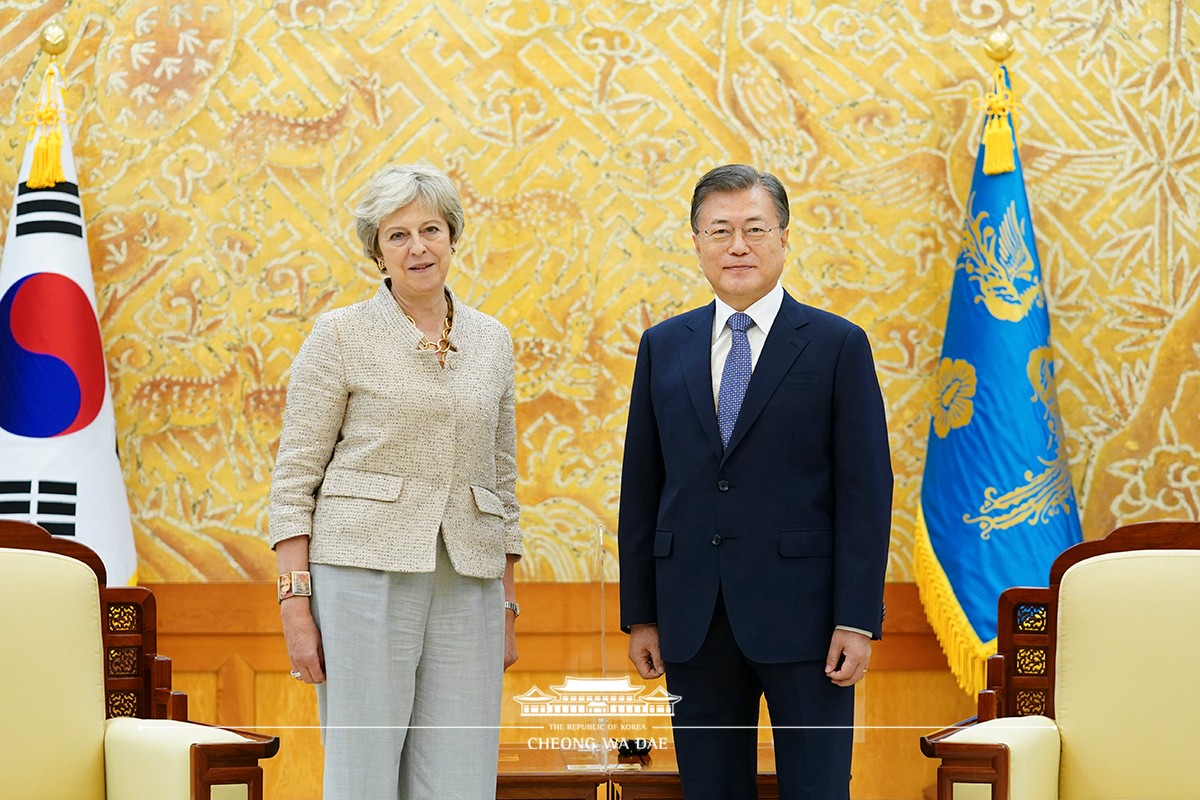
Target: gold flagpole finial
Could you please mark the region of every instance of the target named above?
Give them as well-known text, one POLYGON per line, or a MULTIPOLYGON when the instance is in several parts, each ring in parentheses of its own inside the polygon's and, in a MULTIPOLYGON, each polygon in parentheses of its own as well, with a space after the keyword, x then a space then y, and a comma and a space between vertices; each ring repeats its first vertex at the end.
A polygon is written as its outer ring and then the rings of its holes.
POLYGON ((1015 47, 1012 37, 1002 29, 997 29, 986 38, 984 45, 985 53, 998 64, 1002 63, 1014 53, 1015 47))
POLYGON ((51 22, 43 29, 41 37, 41 49, 55 59, 68 48, 68 34, 64 27, 57 22, 51 22))

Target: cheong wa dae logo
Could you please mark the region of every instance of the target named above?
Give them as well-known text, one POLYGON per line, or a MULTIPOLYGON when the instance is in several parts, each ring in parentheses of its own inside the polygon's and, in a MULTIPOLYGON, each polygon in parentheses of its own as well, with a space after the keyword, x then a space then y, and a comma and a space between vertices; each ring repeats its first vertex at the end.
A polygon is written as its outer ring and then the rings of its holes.
POLYGON ((660 686, 643 696, 646 686, 632 684, 628 677, 614 678, 578 678, 567 676, 563 685, 551 687, 553 696, 533 685, 527 692, 512 698, 521 705, 521 717, 564 717, 622 715, 651 716, 673 716, 673 707, 681 698, 671 694, 660 686))

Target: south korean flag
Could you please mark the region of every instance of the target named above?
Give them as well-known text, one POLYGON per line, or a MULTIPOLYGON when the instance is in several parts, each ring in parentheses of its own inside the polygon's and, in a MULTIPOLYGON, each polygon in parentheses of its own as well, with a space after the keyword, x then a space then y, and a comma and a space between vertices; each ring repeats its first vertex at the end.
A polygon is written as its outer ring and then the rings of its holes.
POLYGON ((115 420, 99 326, 82 206, 61 92, 62 79, 56 64, 48 69, 17 182, 0 269, 0 517, 36 522, 54 534, 74 537, 97 552, 106 565, 110 585, 136 582, 137 561, 125 488, 116 450, 115 420), (56 176, 47 187, 29 179, 36 155, 44 160, 46 152, 54 153, 56 176), (46 136, 54 148, 38 147, 46 136))

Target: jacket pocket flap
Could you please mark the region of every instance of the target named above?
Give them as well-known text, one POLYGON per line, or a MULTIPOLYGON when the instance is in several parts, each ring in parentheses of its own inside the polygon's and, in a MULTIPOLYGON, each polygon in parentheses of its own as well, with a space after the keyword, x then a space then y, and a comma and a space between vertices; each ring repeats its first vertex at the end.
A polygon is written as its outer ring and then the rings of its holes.
POLYGON ((669 530, 657 530, 655 534, 653 553, 653 557, 665 557, 670 555, 673 538, 673 532, 669 530))
POLYGON ((477 508, 482 513, 505 517, 505 508, 501 499, 492 491, 483 487, 473 485, 470 488, 477 508))
POLYGON ((385 501, 395 501, 399 498, 403 484, 403 477, 394 475, 342 468, 327 470, 321 489, 323 495, 361 498, 385 501))
POLYGON ((781 531, 779 550, 781 556, 788 557, 827 557, 832 555, 832 529, 794 529, 781 531))

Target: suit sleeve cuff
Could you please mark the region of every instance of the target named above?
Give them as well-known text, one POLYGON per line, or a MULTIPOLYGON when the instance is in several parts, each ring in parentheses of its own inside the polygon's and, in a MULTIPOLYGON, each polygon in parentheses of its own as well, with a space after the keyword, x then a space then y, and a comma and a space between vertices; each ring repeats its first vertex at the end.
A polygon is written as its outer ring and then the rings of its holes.
POLYGON ((836 625, 836 629, 858 633, 866 636, 869 638, 873 638, 874 634, 872 632, 862 629, 850 626, 840 625, 836 625))

